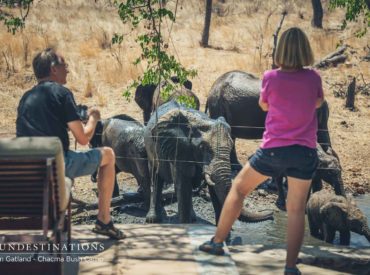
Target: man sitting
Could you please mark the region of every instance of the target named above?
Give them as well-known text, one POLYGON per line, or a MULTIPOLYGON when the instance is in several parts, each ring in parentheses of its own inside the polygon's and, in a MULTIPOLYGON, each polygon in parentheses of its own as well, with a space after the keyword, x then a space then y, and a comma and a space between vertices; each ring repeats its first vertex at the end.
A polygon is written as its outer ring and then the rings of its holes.
POLYGON ((24 94, 21 99, 18 108, 18 112, 16 124, 16 133, 18 137, 27 136, 58 136, 63 144, 65 164, 65 170, 66 176, 72 179, 82 176, 90 175, 99 168, 98 185, 98 190, 99 194, 98 203, 98 215, 93 232, 105 235, 115 239, 121 239, 125 237, 123 232, 114 227, 110 214, 110 204, 113 190, 115 174, 115 156, 113 150, 108 147, 96 148, 87 151, 81 152, 69 150, 69 145, 68 128, 80 145, 87 145, 94 132, 97 123, 100 118, 100 111, 94 108, 89 109, 88 113, 89 117, 86 126, 81 122, 72 92, 62 85, 67 83, 68 66, 63 57, 52 48, 47 48, 35 56, 33 60, 33 68, 38 84, 24 94))

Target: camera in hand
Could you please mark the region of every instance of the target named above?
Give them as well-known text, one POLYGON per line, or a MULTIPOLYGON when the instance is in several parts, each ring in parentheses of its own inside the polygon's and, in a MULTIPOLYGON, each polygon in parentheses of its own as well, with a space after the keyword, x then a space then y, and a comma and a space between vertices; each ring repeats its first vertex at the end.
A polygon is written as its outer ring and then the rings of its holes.
POLYGON ((81 120, 81 121, 86 122, 88 119, 88 107, 85 105, 80 104, 78 105, 77 106, 77 113, 79 116, 81 120))

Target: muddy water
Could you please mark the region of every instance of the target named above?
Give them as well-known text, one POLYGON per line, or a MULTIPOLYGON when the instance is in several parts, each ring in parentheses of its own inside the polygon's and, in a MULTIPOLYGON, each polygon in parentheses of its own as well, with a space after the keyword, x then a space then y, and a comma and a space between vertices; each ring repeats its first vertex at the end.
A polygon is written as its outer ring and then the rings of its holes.
MULTIPOLYGON (((251 210, 269 209, 274 210, 274 221, 271 220, 258 223, 244 223, 238 221, 234 224, 231 239, 233 244, 263 244, 267 245, 272 244, 284 244, 287 218, 286 213, 277 209, 274 204, 276 200, 276 194, 269 193, 263 197, 254 192, 246 201, 251 210)), ((145 223, 146 212, 143 208, 141 203, 132 203, 116 207, 113 214, 116 223, 145 223)), ((193 207, 197 216, 196 223, 201 224, 215 224, 213 208, 211 202, 203 197, 195 196, 193 199, 193 207)), ((179 223, 177 214, 178 208, 177 202, 167 202, 165 206, 165 212, 162 223, 173 224, 179 223)), ((370 194, 355 197, 357 204, 366 215, 370 224, 370 194)), ((370 247, 370 243, 362 236, 355 233, 351 233, 351 247, 370 247)), ((306 220, 305 241, 305 245, 331 245, 319 240, 311 237, 309 232, 308 223, 306 220)), ((339 236, 338 232, 334 243, 339 245, 339 236)), ((137 187, 135 185, 129 190, 124 191, 135 191, 137 187)), ((92 219, 91 221, 84 220, 84 223, 92 223, 96 220, 92 219)))
MULTIPOLYGON (((237 221, 233 227, 232 238, 232 243, 235 244, 280 244, 285 243, 285 237, 287 217, 286 212, 278 211, 274 214, 275 219, 272 221, 268 221, 252 224, 248 224, 237 221)), ((366 214, 368 221, 370 221, 370 194, 356 197, 355 200, 360 209, 366 214)), ((364 236, 351 232, 351 240, 350 247, 370 247, 370 244, 364 236)), ((306 221, 305 240, 305 245, 329 245, 322 241, 310 236, 307 219, 306 221)), ((339 244, 339 235, 337 232, 334 244, 339 244)))

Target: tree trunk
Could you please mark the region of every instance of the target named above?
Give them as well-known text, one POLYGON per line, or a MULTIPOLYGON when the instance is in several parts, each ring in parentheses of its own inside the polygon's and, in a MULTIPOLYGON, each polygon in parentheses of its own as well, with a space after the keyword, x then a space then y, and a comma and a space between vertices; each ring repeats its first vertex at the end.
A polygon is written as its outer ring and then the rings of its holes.
POLYGON ((204 47, 208 47, 209 33, 211 20, 212 8, 212 0, 206 0, 206 6, 205 19, 203 32, 202 37, 201 46, 204 47))
POLYGON ((365 0, 365 4, 366 4, 368 9, 370 10, 370 0, 365 0))
POLYGON ((321 3, 321 0, 311 0, 313 11, 313 18, 311 22, 311 25, 316 28, 322 28, 323 11, 321 3))
POLYGON ((356 79, 354 76, 353 79, 351 83, 349 85, 347 91, 347 96, 346 101, 345 108, 347 108, 351 110, 354 110, 355 106, 354 107, 355 98, 356 80, 356 79))

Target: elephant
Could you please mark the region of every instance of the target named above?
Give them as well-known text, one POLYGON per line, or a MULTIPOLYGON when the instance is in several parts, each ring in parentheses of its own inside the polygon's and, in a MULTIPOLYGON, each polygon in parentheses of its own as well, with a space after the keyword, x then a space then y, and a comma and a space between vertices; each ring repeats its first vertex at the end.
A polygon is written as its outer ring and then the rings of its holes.
MULTIPOLYGON (((321 145, 317 144, 318 161, 319 160, 317 169, 313 176, 312 183, 311 187, 312 193, 322 190, 322 180, 330 184, 334 189, 336 195, 340 195, 346 197, 344 186, 342 178, 342 169, 338 158, 334 151, 330 146, 325 153, 321 145)), ((276 204, 279 208, 285 210, 285 194, 283 186, 283 181, 281 177, 276 180, 278 187, 278 196, 276 204)))
POLYGON ((153 97, 152 111, 158 109, 156 108, 168 101, 173 100, 177 101, 178 103, 182 104, 187 107, 190 107, 194 109, 199 110, 200 105, 199 98, 190 90, 184 87, 181 87, 176 89, 171 93, 167 99, 164 99, 160 96, 159 95, 160 91, 164 89, 167 83, 162 81, 161 85, 156 87, 153 97))
MULTIPOLYGON (((116 156, 116 173, 125 172, 133 174, 139 185, 139 193, 143 194, 145 207, 149 207, 150 197, 150 176, 148 168, 147 154, 144 144, 144 128, 142 124, 134 119, 127 115, 121 114, 108 119, 99 121, 97 125, 93 136, 89 144, 93 147, 107 146, 112 148, 116 156)), ((115 189, 118 189, 117 180, 115 182, 115 189)))
MULTIPOLYGON (((238 160, 235 149, 235 138, 252 139, 261 139, 264 131, 264 125, 267 112, 262 111, 258 104, 261 86, 261 80, 253 75, 242 71, 231 71, 222 75, 214 82, 207 99, 205 112, 209 111, 210 118, 216 118, 222 115, 231 127, 231 134, 234 144, 231 153, 231 161, 233 170, 240 170, 242 166, 238 160)), ((326 152, 331 143, 327 125, 329 114, 328 105, 326 100, 317 111, 318 123, 318 143, 320 143, 326 152)))
MULTIPOLYGON (((222 207, 231 185, 230 151, 233 144, 230 134, 230 128, 223 118, 211 119, 205 114, 199 111, 185 107, 173 100, 158 107, 157 114, 152 115, 144 131, 144 137, 149 163, 149 170, 153 178, 150 206, 146 219, 147 222, 154 223, 162 221, 161 204, 160 206, 163 182, 173 182, 175 186, 175 191, 177 195, 179 219, 181 223, 190 223, 194 212, 192 206, 192 189, 195 185, 199 185, 203 177, 208 184, 211 199, 215 212, 216 224, 218 221, 222 207)), ((240 219, 244 221, 260 221, 272 218, 272 212, 252 213, 243 208, 240 219)))
POLYGON ((311 195, 306 208, 311 236, 324 240, 329 243, 332 243, 335 237, 335 232, 339 230, 340 238, 340 245, 349 245, 350 241, 350 232, 354 232, 364 236, 370 243, 370 230, 367 223, 367 219, 363 212, 358 208, 353 200, 340 196, 334 194, 325 190, 322 190, 311 195))
MULTIPOLYGON (((140 84, 136 89, 135 94, 135 101, 138 105, 143 111, 143 117, 144 125, 146 125, 148 121, 153 110, 153 100, 155 91, 157 87, 158 86, 153 84, 145 85, 140 84)), ((186 80, 183 85, 187 90, 191 91, 192 89, 192 82, 188 80, 186 80)), ((171 81, 176 84, 179 83, 179 78, 175 76, 173 76, 172 78, 171 76, 171 81)), ((161 104, 155 104, 157 106, 161 104)), ((199 104, 199 99, 198 101, 198 106, 199 104)), ((199 105, 198 108, 199 110, 199 105)))

